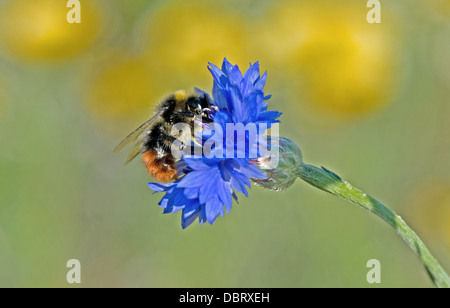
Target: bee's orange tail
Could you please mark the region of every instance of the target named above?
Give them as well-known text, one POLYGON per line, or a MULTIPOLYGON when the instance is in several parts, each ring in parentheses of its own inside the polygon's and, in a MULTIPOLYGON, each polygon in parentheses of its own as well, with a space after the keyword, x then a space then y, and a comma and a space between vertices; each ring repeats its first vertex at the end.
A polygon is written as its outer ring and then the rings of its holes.
POLYGON ((158 156, 157 150, 151 149, 142 154, 142 161, 147 170, 149 174, 153 177, 159 182, 166 183, 177 179, 177 173, 175 167, 175 160, 172 155, 168 153, 162 156, 158 156))

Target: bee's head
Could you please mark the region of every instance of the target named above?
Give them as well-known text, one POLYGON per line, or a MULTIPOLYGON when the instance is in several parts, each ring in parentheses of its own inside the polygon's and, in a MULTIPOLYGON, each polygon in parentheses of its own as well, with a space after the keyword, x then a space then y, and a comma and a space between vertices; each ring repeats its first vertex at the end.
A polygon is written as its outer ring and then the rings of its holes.
POLYGON ((186 110, 193 113, 197 115, 202 115, 203 108, 202 107, 202 103, 199 97, 189 97, 186 101, 186 110))
POLYGON ((201 116, 202 122, 210 123, 213 122, 213 118, 211 117, 212 111, 209 98, 208 98, 205 93, 204 95, 199 97, 195 96, 193 96, 189 97, 186 101, 186 110, 193 113, 195 115, 201 116))

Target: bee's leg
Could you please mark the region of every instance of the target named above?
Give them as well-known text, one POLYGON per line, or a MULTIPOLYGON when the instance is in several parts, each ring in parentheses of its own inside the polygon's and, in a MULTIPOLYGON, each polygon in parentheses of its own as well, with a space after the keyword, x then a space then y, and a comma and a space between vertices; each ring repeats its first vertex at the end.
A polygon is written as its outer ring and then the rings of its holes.
POLYGON ((188 155, 188 157, 195 158, 207 157, 211 156, 211 153, 202 147, 198 145, 189 145, 189 146, 182 142, 174 137, 167 134, 164 136, 163 143, 164 150, 171 151, 173 146, 177 146, 179 151, 184 152, 183 156, 184 155, 188 155))
POLYGON ((162 130, 161 131, 159 137, 159 145, 162 147, 167 151, 171 151, 174 146, 180 151, 184 151, 186 149, 186 145, 175 137, 162 130))
POLYGON ((168 134, 164 133, 164 137, 163 140, 164 144, 164 148, 170 152, 173 146, 177 146, 179 151, 184 152, 184 155, 190 155, 191 158, 200 158, 205 156, 208 157, 212 154, 201 146, 193 144, 189 145, 189 150, 187 145, 176 138, 168 134))
POLYGON ((209 123, 213 122, 211 119, 202 115, 197 115, 191 112, 184 111, 186 112, 179 112, 171 116, 170 121, 172 124, 183 123, 191 123, 195 120, 195 116, 201 117, 203 123, 209 123))
POLYGON ((205 94, 200 98, 202 109, 202 122, 208 123, 212 123, 213 121, 213 117, 212 117, 218 110, 219 109, 215 106, 213 106, 211 105, 211 101, 207 94, 205 94))

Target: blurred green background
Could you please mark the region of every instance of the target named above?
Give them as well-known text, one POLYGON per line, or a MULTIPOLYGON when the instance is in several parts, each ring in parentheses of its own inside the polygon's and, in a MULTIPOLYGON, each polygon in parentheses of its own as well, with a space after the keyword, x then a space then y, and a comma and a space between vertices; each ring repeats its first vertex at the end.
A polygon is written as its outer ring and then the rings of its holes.
POLYGON ((68 287, 66 261, 78 258, 82 267, 82 287, 433 287, 418 258, 385 222, 367 212, 298 181, 287 192, 271 192, 253 186, 248 199, 242 196, 225 219, 219 218, 213 226, 195 224, 182 231, 179 214, 163 215, 157 204, 162 195, 153 195, 145 184, 151 180, 138 160, 124 167, 125 153, 113 156, 112 149, 121 139, 150 116, 155 103, 173 90, 199 87, 210 92, 213 81, 206 67, 208 61, 220 65, 224 57, 246 69, 249 62, 260 61, 262 69, 268 71, 267 93, 273 94, 269 108, 283 111, 281 133, 299 143, 307 163, 325 166, 397 211, 419 234, 444 267, 450 272, 450 102, 450 1, 382 1, 382 24, 368 24, 366 1, 267 1, 245 0, 217 1, 81 0, 82 24, 67 24, 66 0, 0 0, 0 287, 68 287), (381 261, 381 285, 368 285, 366 263, 370 258, 381 261))

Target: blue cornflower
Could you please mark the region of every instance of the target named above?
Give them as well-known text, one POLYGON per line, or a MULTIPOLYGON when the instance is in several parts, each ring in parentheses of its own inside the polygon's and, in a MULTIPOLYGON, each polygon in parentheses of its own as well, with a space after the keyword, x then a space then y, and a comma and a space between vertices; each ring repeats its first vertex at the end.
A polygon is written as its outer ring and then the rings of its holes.
MULTIPOLYGON (((183 176, 175 182, 166 184, 156 183, 148 183, 149 187, 156 192, 166 192, 159 205, 164 208, 164 213, 173 213, 182 209, 182 227, 186 229, 197 217, 202 225, 205 221, 212 224, 219 215, 223 216, 230 211, 233 199, 238 200, 235 192, 242 193, 248 197, 247 187, 250 187, 250 179, 265 179, 266 175, 256 166, 247 154, 241 158, 199 157, 193 158, 183 157, 178 163, 178 168, 183 176)), ((273 123, 278 122, 277 118, 282 114, 276 111, 267 111, 267 101, 271 96, 264 96, 264 87, 267 76, 267 72, 260 76, 259 66, 258 62, 254 63, 243 75, 237 65, 233 66, 225 58, 221 69, 210 63, 208 68, 214 79, 211 103, 218 110, 214 115, 214 125, 220 125, 224 132, 228 123, 236 124, 241 123, 245 125, 251 123, 257 124, 265 123, 267 128, 273 123)), ((198 92, 209 95, 205 92, 197 89, 198 92)), ((264 134, 264 130, 257 133, 264 134)), ((228 141, 224 140, 224 147, 228 141)), ((246 143, 252 141, 245 139, 246 143)))
POLYGON ((270 123, 279 122, 276 120, 282 113, 275 111, 267 111, 267 103, 263 101, 270 99, 271 95, 264 96, 264 88, 267 77, 267 71, 260 77, 259 65, 258 61, 254 64, 242 75, 237 65, 233 66, 225 58, 221 70, 213 64, 209 63, 209 69, 214 79, 213 90, 212 89, 214 103, 228 120, 230 122, 246 124, 251 123, 270 123))

